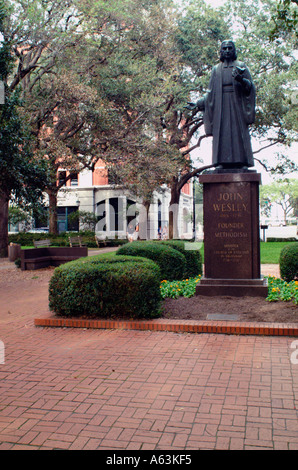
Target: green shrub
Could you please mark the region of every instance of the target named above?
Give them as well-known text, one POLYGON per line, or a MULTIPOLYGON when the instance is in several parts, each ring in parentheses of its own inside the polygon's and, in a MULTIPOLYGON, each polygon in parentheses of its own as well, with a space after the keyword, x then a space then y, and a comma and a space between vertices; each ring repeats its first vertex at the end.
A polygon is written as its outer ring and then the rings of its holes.
POLYGON ((9 234, 9 243, 16 243, 22 246, 34 246, 34 241, 42 240, 46 239, 50 239, 53 245, 58 246, 69 246, 68 235, 67 237, 63 234, 53 234, 45 232, 44 233, 20 232, 19 233, 9 234))
MULTIPOLYGON (((66 232, 55 234, 44 232, 45 233, 21 232, 17 233, 9 234, 9 243, 16 243, 22 246, 34 246, 33 241, 37 240, 50 239, 53 245, 58 246, 69 246, 69 236, 80 236, 83 244, 90 248, 98 248, 95 239, 95 233, 90 231, 85 231, 83 232, 66 232)), ((110 247, 119 246, 122 244, 127 243, 127 240, 125 240, 114 238, 116 239, 107 239, 102 242, 102 247, 110 247)))
POLYGON ((185 270, 186 262, 185 256, 176 249, 161 243, 160 244, 154 241, 135 241, 127 244, 118 249, 115 255, 138 256, 150 259, 157 263, 160 268, 161 274, 163 280, 178 280, 183 279, 185 270))
POLYGON ((280 255, 279 263, 280 267, 280 272, 281 276, 285 281, 289 282, 298 278, 298 241, 287 245, 282 248, 280 255))
POLYGON ((153 318, 160 315, 160 308, 161 298, 160 287, 161 277, 159 267, 152 261, 144 258, 128 257, 121 256, 110 258, 98 255, 66 263, 55 269, 49 285, 49 308, 59 315, 71 316, 112 317, 153 318))
MULTIPOLYGON (((193 250, 185 249, 185 242, 181 240, 167 240, 163 241, 158 241, 157 243, 165 244, 179 251, 185 256, 186 262, 185 270, 183 275, 184 279, 191 278, 202 274, 202 258, 199 250, 193 250)), ((187 242, 187 247, 191 246, 191 242, 187 242)))
POLYGON ((268 237, 266 240, 267 243, 274 242, 296 242, 297 240, 296 238, 292 237, 284 238, 268 237))

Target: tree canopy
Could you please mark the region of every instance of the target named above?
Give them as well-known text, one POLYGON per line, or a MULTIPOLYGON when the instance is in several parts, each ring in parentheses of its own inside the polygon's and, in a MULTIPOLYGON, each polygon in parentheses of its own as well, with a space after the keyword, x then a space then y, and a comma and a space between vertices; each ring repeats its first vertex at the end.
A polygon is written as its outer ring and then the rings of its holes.
MULTIPOLYGON (((20 91, 16 87, 12 92, 7 85, 8 77, 13 67, 12 43, 5 36, 0 46, 0 79, 4 82, 5 88, 5 103, 0 105, 0 220, 0 256, 7 256, 8 234, 8 204, 10 200, 22 207, 32 207, 41 201, 42 195, 42 189, 44 188, 45 176, 43 165, 39 162, 34 160, 32 149, 32 142, 29 130, 24 119, 21 117, 20 109, 22 104, 20 100, 20 91)), ((0 2, 0 33, 4 32, 4 24, 6 16, 6 8, 2 0, 0 2)))
POLYGON ((260 193, 261 199, 265 208, 272 205, 272 203, 275 203, 282 208, 284 218, 284 222, 286 225, 288 216, 292 214, 294 210, 297 205, 298 197, 298 180, 290 178, 283 179, 279 179, 269 184, 261 186, 260 193))
MULTIPOLYGON (((262 147, 281 145, 288 146, 297 140, 297 106, 294 106, 293 83, 297 83, 297 62, 294 50, 298 42, 291 28, 284 28, 280 34, 272 38, 271 32, 275 25, 276 3, 272 0, 240 0, 228 1, 224 9, 215 10, 205 4, 203 0, 191 0, 181 8, 168 0, 77 0, 73 1, 9 0, 5 3, 6 17, 2 22, 3 43, 0 64, 8 94, 19 90, 23 105, 19 112, 28 123, 32 139, 35 164, 42 162, 46 169, 46 188, 50 201, 52 219, 51 230, 55 229, 55 212, 58 192, 72 173, 87 168, 93 169, 98 159, 102 160, 117 173, 122 185, 149 203, 153 192, 163 183, 171 187, 173 197, 177 202, 182 187, 189 179, 201 170, 192 165, 191 155, 205 137, 202 113, 186 111, 185 106, 188 101, 199 97, 206 91, 212 66, 217 62, 220 43, 233 34, 240 58, 247 62, 257 87, 257 119, 251 131, 262 147), (68 169, 65 179, 56 184, 58 168, 68 169), (5 60, 8 45, 12 60, 5 60)), ((262 160, 257 152, 256 157, 270 170, 296 169, 295 162, 287 161, 283 155, 276 165, 262 160)))

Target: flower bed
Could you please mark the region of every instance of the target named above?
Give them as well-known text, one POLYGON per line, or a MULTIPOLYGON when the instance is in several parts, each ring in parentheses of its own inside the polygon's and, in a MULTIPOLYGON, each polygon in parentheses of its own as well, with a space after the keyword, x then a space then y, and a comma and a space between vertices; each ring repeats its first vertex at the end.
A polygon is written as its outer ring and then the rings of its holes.
POLYGON ((174 299, 180 297, 184 297, 188 298, 195 295, 196 286, 200 281, 201 276, 200 275, 194 278, 188 278, 184 280, 178 281, 172 281, 162 280, 160 288, 161 290, 161 294, 163 299, 168 298, 172 298, 174 299))
POLYGON ((296 304, 298 304, 298 281, 294 281, 286 282, 285 280, 274 277, 268 277, 268 295, 266 300, 270 301, 270 302, 282 300, 280 301, 292 301, 296 304))

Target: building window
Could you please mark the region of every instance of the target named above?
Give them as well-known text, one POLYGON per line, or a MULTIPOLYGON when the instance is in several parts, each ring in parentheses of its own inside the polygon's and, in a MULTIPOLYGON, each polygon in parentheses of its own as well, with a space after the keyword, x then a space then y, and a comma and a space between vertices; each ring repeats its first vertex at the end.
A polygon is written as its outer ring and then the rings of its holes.
POLYGON ((70 178, 71 186, 78 186, 78 173, 71 173, 70 178))
POLYGON ((57 219, 58 231, 59 233, 69 231, 79 231, 79 221, 78 219, 72 222, 69 221, 69 215, 78 210, 78 206, 68 206, 64 207, 57 207, 57 219))

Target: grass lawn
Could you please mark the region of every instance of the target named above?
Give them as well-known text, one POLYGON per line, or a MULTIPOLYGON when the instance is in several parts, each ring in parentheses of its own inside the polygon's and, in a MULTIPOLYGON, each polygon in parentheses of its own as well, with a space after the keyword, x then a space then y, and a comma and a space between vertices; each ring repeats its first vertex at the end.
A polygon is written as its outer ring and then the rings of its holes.
MULTIPOLYGON (((260 246, 261 256, 261 264, 279 264, 279 259, 280 253, 282 248, 290 242, 261 242, 260 246)), ((204 262, 204 250, 203 246, 200 247, 201 244, 197 244, 202 256, 204 262)), ((114 256, 115 252, 108 252, 110 253, 106 253, 103 255, 114 256)), ((89 250, 89 254, 90 252, 92 250, 89 250)))
MULTIPOLYGON (((260 246, 261 254, 261 264, 279 264, 279 260, 280 252, 283 247, 290 242, 261 242, 260 246)), ((197 244, 200 251, 204 262, 204 249, 202 244, 197 244)), ((108 252, 103 254, 103 256, 115 256, 115 252, 108 252)), ((22 246, 22 249, 33 248, 32 246, 22 246)), ((89 249, 89 254, 93 254, 92 253, 93 248, 89 249)), ((96 250, 98 249, 94 249, 94 251, 96 250)))
MULTIPOLYGON (((292 242, 261 242, 260 245, 261 264, 279 264, 279 259, 280 253, 283 247, 292 242)), ((203 245, 200 249, 203 261, 204 261, 204 250, 203 245)))
POLYGON ((261 264, 279 264, 279 259, 280 253, 282 249, 284 246, 289 244, 289 242, 261 242, 260 246, 261 254, 261 264))

